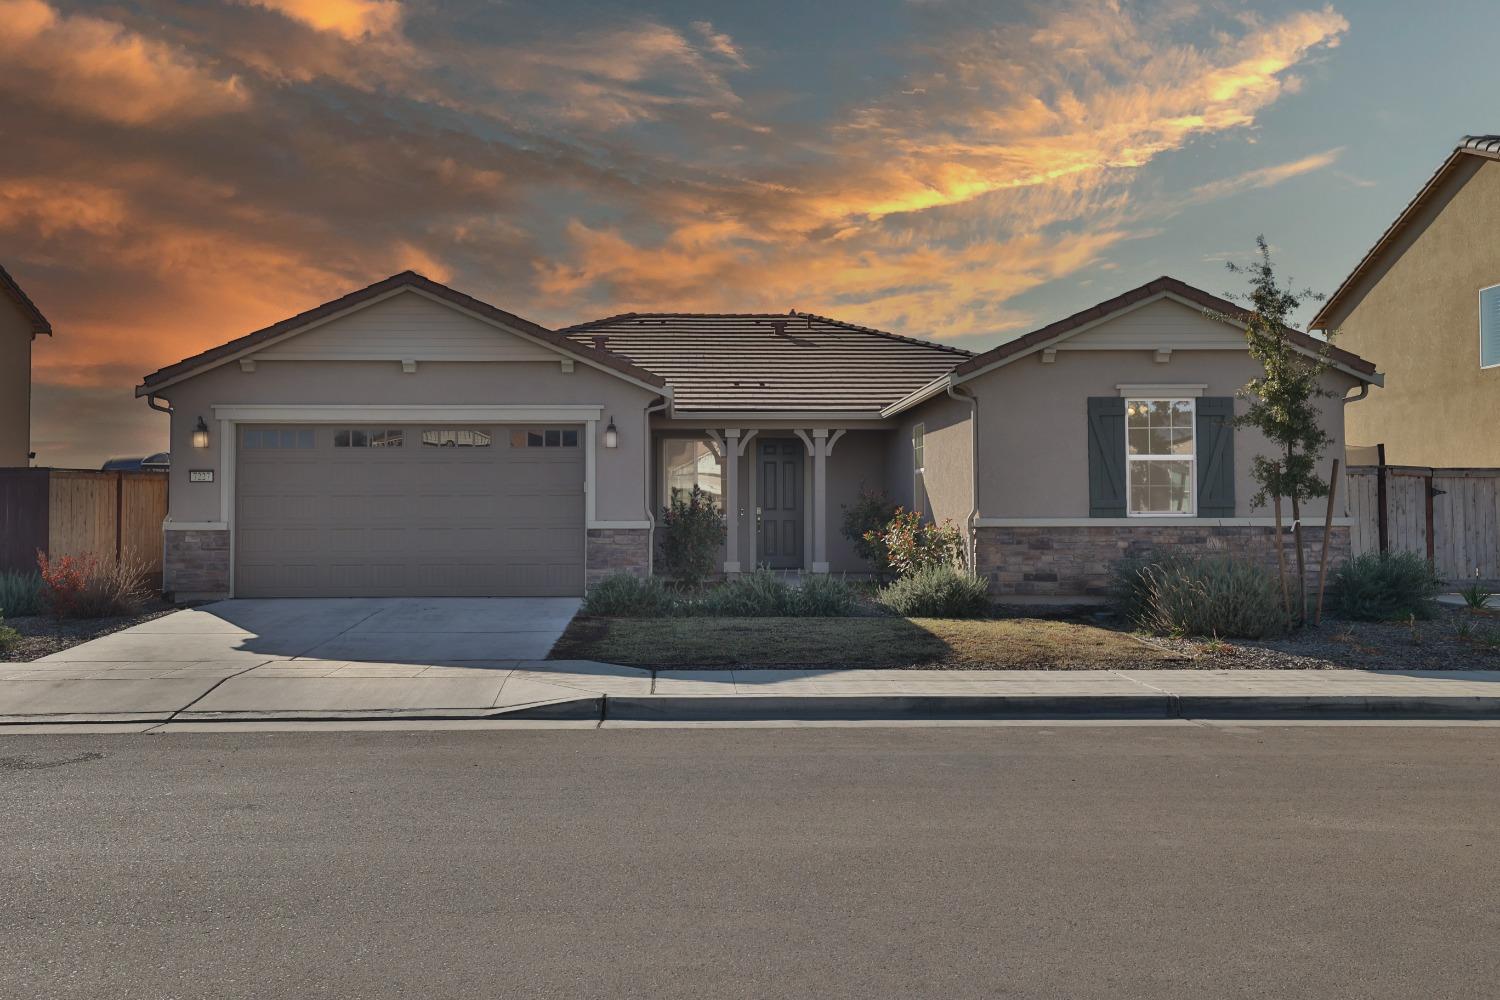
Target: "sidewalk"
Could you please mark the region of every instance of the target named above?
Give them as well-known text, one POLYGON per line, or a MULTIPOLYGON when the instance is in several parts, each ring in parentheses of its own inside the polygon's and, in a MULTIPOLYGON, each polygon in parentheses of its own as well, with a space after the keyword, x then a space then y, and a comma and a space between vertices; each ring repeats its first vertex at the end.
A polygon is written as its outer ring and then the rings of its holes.
POLYGON ((142 663, 40 662, 0 665, 0 725, 51 723, 150 723, 200 721, 443 719, 544 719, 674 721, 749 720, 1056 718, 1500 718, 1500 671, 1448 672, 1121 670, 1117 671, 726 670, 650 670, 584 661, 501 661, 461 664, 390 664, 279 657, 249 657, 234 661, 142 663))

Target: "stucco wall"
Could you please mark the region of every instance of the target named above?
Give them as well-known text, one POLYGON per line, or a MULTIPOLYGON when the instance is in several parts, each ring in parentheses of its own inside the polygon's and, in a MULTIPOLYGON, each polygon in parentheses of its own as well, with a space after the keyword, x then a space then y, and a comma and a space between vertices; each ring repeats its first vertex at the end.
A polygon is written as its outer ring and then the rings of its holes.
POLYGON ((1500 281, 1500 162, 1468 158, 1463 168, 1438 194, 1376 270, 1353 289, 1355 298, 1364 293, 1350 312, 1331 316, 1340 345, 1374 361, 1387 378, 1386 385, 1348 408, 1348 440, 1359 447, 1385 443, 1388 463, 1446 467, 1500 467, 1500 434, 1495 433, 1495 420, 1500 414, 1500 368, 1480 369, 1478 291, 1500 281))
POLYGON ((645 410, 654 393, 579 363, 572 373, 562 373, 557 362, 420 362, 416 372, 407 375, 395 361, 261 361, 253 373, 243 372, 237 364, 225 365, 163 390, 160 395, 170 400, 175 410, 171 422, 171 516, 174 521, 211 522, 220 519, 220 486, 226 479, 219 465, 222 452, 213 406, 237 404, 380 404, 453 405, 596 404, 602 407, 596 444, 596 518, 602 521, 639 521, 645 518, 644 478, 648 432, 645 410), (192 448, 192 430, 200 414, 209 423, 214 441, 207 451, 192 448), (603 448, 604 427, 612 415, 619 431, 619 448, 603 448), (215 469, 214 484, 188 483, 189 469, 215 469))
POLYGON ((32 338, 30 322, 6 296, 0 296, 0 467, 23 467, 28 465, 30 433, 30 386, 32 338))
POLYGON ((967 524, 973 504, 971 470, 973 449, 968 404, 942 395, 900 415, 900 424, 888 439, 886 489, 892 501, 905 508, 920 510, 934 521, 950 520, 962 528, 967 524), (913 429, 918 422, 924 425, 924 490, 922 496, 914 496, 912 441, 913 429))
MULTIPOLYGON (((1176 350, 1167 364, 1156 363, 1149 351, 1059 351, 1053 364, 1042 364, 1039 354, 1025 357, 964 384, 979 399, 979 506, 982 517, 1038 518, 1089 517, 1086 401, 1089 396, 1119 396, 1118 384, 1205 384, 1204 396, 1233 396, 1261 368, 1245 352, 1176 350)), ((1250 474, 1252 456, 1268 450, 1264 437, 1250 428, 1235 431, 1236 516, 1260 516, 1269 512, 1250 508, 1249 501, 1256 489, 1250 474)), ((1324 426, 1335 439, 1321 461, 1325 476, 1330 460, 1343 455, 1342 403, 1337 398, 1320 401, 1324 426)), ((1330 372, 1326 386, 1342 395, 1356 385, 1353 377, 1330 372)), ((1308 503, 1303 516, 1322 515, 1323 503, 1308 503)), ((1244 412, 1245 401, 1236 401, 1236 413, 1244 412)), ((1345 510, 1341 499, 1334 513, 1342 515, 1345 510)))

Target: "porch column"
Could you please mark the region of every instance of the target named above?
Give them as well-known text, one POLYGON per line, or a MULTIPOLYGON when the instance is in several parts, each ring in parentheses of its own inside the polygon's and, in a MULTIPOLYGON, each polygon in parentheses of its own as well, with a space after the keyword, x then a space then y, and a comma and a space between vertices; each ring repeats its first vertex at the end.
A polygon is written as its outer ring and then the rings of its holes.
POLYGON ((723 565, 723 573, 728 574, 740 573, 738 512, 739 504, 738 478, 740 429, 736 428, 724 429, 724 446, 721 450, 721 461, 724 477, 724 507, 726 534, 726 560, 723 565))
POLYGON ((829 570, 826 541, 827 527, 826 494, 826 471, 829 431, 825 428, 819 428, 812 431, 814 465, 813 478, 814 545, 811 572, 827 574, 829 570))

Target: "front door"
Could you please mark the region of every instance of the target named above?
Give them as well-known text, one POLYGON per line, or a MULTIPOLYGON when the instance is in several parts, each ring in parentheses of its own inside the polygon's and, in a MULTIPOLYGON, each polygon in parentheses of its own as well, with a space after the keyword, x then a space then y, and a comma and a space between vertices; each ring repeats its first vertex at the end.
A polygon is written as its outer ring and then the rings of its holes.
POLYGON ((776 569, 800 569, 803 564, 803 473, 805 448, 799 439, 761 439, 758 446, 759 465, 757 478, 758 536, 757 564, 776 569))

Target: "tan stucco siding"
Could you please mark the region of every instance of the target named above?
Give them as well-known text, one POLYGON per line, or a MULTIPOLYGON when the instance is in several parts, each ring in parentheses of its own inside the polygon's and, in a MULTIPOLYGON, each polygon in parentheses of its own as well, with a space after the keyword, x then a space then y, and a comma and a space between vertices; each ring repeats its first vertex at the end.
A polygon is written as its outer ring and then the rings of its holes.
POLYGON ((972 433, 969 404, 942 395, 900 415, 901 424, 890 438, 887 459, 886 487, 891 500, 904 508, 920 510, 935 522, 950 520, 961 528, 967 525, 972 507, 972 433), (924 488, 921 495, 914 495, 912 440, 914 427, 920 423, 924 428, 924 488))
MULTIPOLYGON (((1086 400, 1092 396, 1119 396, 1119 384, 1160 384, 1205 385, 1204 396, 1233 396, 1260 368, 1245 351, 1174 351, 1168 364, 1158 364, 1150 352, 1138 351, 1060 351, 1052 364, 1044 364, 1034 354, 974 379, 963 386, 979 399, 979 510, 984 518, 1076 518, 1089 516, 1086 400)), ((1267 451, 1265 439, 1252 429, 1235 431, 1236 516, 1264 515, 1265 510, 1252 510, 1248 502, 1256 491, 1250 472, 1253 455, 1267 451)), ((1343 454, 1342 405, 1339 399, 1322 399, 1323 426, 1336 440, 1325 453, 1322 467, 1343 454)), ((1338 373, 1327 375, 1327 388, 1343 394, 1355 385, 1354 378, 1338 373)), ((1319 514, 1326 508, 1314 502, 1304 514, 1319 514)), ((1237 401, 1236 412, 1243 413, 1245 401, 1237 401)))
POLYGON ((171 422, 171 518, 176 521, 203 522, 220 520, 220 487, 225 481, 214 406, 267 404, 422 405, 526 405, 579 404, 602 406, 596 437, 596 520, 640 522, 646 518, 644 481, 649 434, 644 410, 655 394, 580 363, 569 373, 563 373, 558 362, 423 362, 409 375, 394 361, 259 361, 254 372, 244 372, 235 364, 219 367, 162 390, 160 395, 170 400, 175 410, 171 422), (209 423, 214 440, 207 451, 192 448, 192 430, 200 414, 209 423), (617 424, 619 446, 613 450, 603 447, 603 431, 611 415, 617 424), (215 469, 215 483, 188 483, 189 469, 215 469))
POLYGON ((831 573, 866 573, 872 568, 856 555, 853 541, 845 538, 842 532, 844 508, 858 502, 862 489, 877 494, 884 489, 886 481, 886 459, 888 432, 848 431, 836 444, 827 466, 827 523, 828 537, 827 554, 831 573))
POLYGON ((1348 436, 1352 446, 1386 445, 1388 463, 1447 467, 1500 466, 1500 435, 1493 430, 1500 413, 1500 368, 1479 368, 1479 291, 1500 281, 1500 162, 1472 158, 1435 196, 1370 275, 1351 289, 1350 300, 1358 302, 1346 315, 1336 312, 1329 318, 1339 331, 1338 344, 1373 361, 1386 376, 1385 388, 1373 387, 1368 398, 1348 407, 1348 436))
POLYGON ((31 323, 8 298, 0 296, 0 467, 23 467, 27 465, 30 446, 30 393, 32 330, 31 323))

